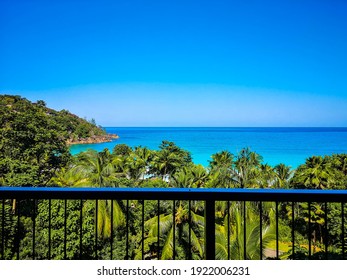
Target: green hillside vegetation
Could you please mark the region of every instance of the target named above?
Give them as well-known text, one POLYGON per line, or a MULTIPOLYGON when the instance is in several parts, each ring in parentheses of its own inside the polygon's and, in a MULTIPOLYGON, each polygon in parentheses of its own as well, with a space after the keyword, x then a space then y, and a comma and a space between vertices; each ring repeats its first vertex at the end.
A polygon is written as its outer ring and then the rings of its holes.
POLYGON ((70 155, 67 142, 72 140, 107 134, 102 128, 96 126, 94 121, 89 122, 74 115, 65 110, 57 111, 46 107, 45 102, 41 100, 33 103, 26 99, 19 96, 7 95, 0 95, 0 184, 5 185, 14 185, 27 186, 46 185, 56 171, 65 166, 70 160, 70 155))
POLYGON ((62 135, 67 139, 75 139, 106 135, 105 130, 101 127, 96 125, 95 119, 88 121, 77 116, 73 114, 66 110, 57 111, 46 107, 46 103, 44 101, 40 100, 35 103, 33 103, 26 99, 19 96, 7 95, 0 95, 0 99, 1 113, 7 115, 14 113, 26 114, 26 109, 31 111, 36 110, 46 114, 49 119, 57 124, 57 128, 62 135))

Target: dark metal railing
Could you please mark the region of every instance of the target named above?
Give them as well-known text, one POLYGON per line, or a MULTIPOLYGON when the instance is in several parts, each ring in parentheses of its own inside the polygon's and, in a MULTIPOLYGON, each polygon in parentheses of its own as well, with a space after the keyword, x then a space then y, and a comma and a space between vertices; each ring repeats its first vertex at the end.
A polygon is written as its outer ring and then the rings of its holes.
MULTIPOLYGON (((259 202, 260 240, 260 251, 262 252, 263 202, 275 202, 276 228, 276 258, 279 258, 279 203, 286 202, 291 206, 291 226, 292 254, 295 255, 295 204, 301 202, 308 202, 308 244, 309 258, 312 254, 311 249, 312 238, 311 203, 325 203, 324 235, 327 237, 328 220, 327 215, 328 210, 327 203, 341 203, 341 232, 342 258, 345 259, 345 222, 344 205, 347 201, 347 190, 279 190, 257 189, 204 189, 168 188, 162 189, 156 188, 68 188, 0 187, 0 203, 2 200, 1 218, 1 260, 5 255, 5 229, 6 225, 5 212, 5 200, 12 199, 17 199, 17 231, 19 231, 22 202, 32 200, 32 259, 35 259, 35 241, 36 225, 35 221, 36 211, 36 204, 38 200, 49 200, 49 219, 48 254, 47 259, 51 259, 51 219, 52 215, 51 206, 51 200, 65 200, 64 207, 64 259, 67 258, 67 201, 72 200, 80 201, 80 214, 79 218, 80 230, 76 233, 79 237, 79 254, 82 259, 82 240, 83 236, 82 227, 82 205, 84 200, 95 200, 95 207, 98 208, 98 200, 126 200, 126 246, 125 259, 129 259, 129 200, 137 200, 142 202, 141 219, 142 241, 144 240, 145 224, 145 200, 157 201, 158 226, 157 255, 160 259, 160 201, 169 200, 173 202, 173 227, 175 227, 175 215, 176 211, 175 206, 176 201, 188 201, 190 210, 192 201, 204 201, 204 226, 205 230, 204 237, 205 259, 215 259, 216 245, 216 234, 215 206, 217 201, 226 201, 229 209, 231 201, 242 202, 244 259, 247 259, 246 252, 246 202, 259 202)), ((98 246, 97 223, 98 215, 95 216, 95 259, 98 259, 98 246)), ((228 211, 228 250, 227 254, 230 259, 230 214, 228 211)), ((113 226, 111 226, 110 258, 113 259, 113 245, 112 241, 114 236, 113 226)), ((176 255, 175 228, 173 228, 173 251, 172 258, 175 259, 176 255)), ((327 259, 328 241, 326 237, 324 245, 327 259)), ((16 258, 19 259, 20 253, 19 245, 17 244, 16 258)), ((111 223, 113 220, 113 203, 111 203, 111 223)), ((188 239, 190 245, 191 239, 191 231, 189 228, 188 239)), ((144 242, 142 242, 142 257, 144 260, 144 242)), ((191 214, 188 210, 188 220, 192 221, 191 214)), ((187 258, 192 258, 192 252, 190 251, 187 258)), ((20 242, 18 237, 15 242, 20 242)))

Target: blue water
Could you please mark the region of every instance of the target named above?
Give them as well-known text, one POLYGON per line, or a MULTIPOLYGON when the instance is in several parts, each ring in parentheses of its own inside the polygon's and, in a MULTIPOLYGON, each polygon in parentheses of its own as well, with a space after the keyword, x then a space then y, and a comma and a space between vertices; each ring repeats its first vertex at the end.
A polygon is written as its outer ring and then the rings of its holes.
POLYGON ((73 145, 71 148, 71 153, 76 154, 89 148, 101 151, 105 148, 112 150, 115 145, 123 143, 132 147, 139 146, 147 147, 151 149, 157 149, 163 139, 175 142, 178 146, 191 152, 194 163, 207 166, 212 154, 223 150, 227 150, 236 155, 243 148, 247 147, 263 156, 263 161, 273 166, 280 163, 284 163, 294 168, 305 162, 305 158, 315 155, 329 155, 339 153, 347 153, 347 128, 158 128, 110 127, 105 129, 109 133, 117 133, 121 138, 108 143, 79 145, 73 145))

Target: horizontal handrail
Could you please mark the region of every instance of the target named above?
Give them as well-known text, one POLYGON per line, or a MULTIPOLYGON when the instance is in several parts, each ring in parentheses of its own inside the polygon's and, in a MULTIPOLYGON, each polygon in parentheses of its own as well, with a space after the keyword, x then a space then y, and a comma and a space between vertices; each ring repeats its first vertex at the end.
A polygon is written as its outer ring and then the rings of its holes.
POLYGON ((218 189, 168 188, 78 188, 40 187, 0 187, 0 199, 7 199, 11 198, 24 199, 122 199, 145 200, 192 200, 215 201, 275 201, 284 202, 288 201, 299 202, 347 202, 347 190, 328 190, 276 189, 218 189))

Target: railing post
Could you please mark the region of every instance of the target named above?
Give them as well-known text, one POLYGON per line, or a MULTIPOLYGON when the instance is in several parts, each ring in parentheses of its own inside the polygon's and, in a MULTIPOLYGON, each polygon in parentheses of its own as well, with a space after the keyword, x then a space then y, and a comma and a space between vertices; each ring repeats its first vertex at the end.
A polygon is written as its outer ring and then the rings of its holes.
POLYGON ((214 260, 215 258, 215 201, 213 200, 206 200, 205 203, 205 216, 204 214, 205 222, 205 254, 206 260, 214 260))
POLYGON ((0 259, 4 260, 5 258, 4 254, 5 250, 5 199, 2 199, 2 232, 1 230, 2 234, 2 239, 1 254, 2 258, 0 259))

